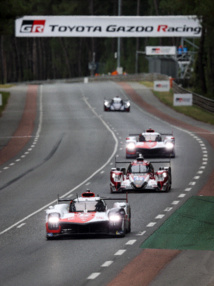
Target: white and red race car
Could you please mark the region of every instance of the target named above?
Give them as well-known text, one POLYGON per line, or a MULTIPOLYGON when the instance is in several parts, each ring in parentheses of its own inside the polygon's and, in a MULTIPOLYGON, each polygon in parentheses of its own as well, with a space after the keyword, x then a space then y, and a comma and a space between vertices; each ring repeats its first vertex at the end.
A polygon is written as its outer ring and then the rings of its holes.
POLYGON ((138 158, 131 162, 120 162, 122 161, 116 162, 115 168, 112 168, 110 174, 110 192, 113 193, 132 191, 138 192, 141 191, 155 191, 166 192, 170 191, 171 187, 172 180, 171 173, 170 161, 161 161, 149 162, 145 160, 141 154, 140 154, 138 158), (165 163, 169 165, 164 167, 159 167, 159 171, 154 171, 154 167, 153 167, 152 163, 165 163), (118 168, 116 167, 118 163, 129 163, 128 168, 118 168))
POLYGON ((124 198, 101 198, 88 190, 83 193, 81 197, 78 197, 72 200, 70 199, 62 199, 58 198, 58 203, 46 210, 46 235, 47 239, 52 239, 61 236, 70 235, 68 236, 77 235, 90 235, 94 234, 99 235, 108 235, 122 237, 131 231, 131 208, 128 202, 128 197, 124 198), (108 210, 106 200, 123 201, 125 202, 114 202, 113 207, 108 210))
POLYGON ((148 129, 144 132, 140 134, 130 134, 126 139, 126 158, 135 158, 140 154, 141 154, 146 157, 169 157, 174 158, 175 156, 175 138, 173 134, 165 133, 161 133, 157 132, 150 128, 151 129, 148 129))
POLYGON ((104 111, 115 111, 130 112, 130 101, 128 100, 124 100, 118 96, 117 96, 109 100, 105 99, 104 102, 104 111))

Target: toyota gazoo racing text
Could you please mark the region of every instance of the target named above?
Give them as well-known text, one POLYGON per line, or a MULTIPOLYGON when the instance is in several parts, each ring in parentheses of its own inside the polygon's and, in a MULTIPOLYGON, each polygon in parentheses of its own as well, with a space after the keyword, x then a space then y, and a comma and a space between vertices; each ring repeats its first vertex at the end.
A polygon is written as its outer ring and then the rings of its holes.
POLYGON ((52 239, 60 236, 85 235, 108 235, 122 237, 131 231, 131 208, 128 202, 128 197, 122 198, 102 198, 88 190, 79 197, 79 196, 74 199, 60 199, 59 197, 56 205, 50 207, 46 211, 46 235, 47 239, 52 239), (108 209, 106 201, 110 200, 115 201, 112 208, 108 209))
POLYGON ((114 98, 110 100, 106 100, 105 98, 104 103, 104 111, 120 111, 129 112, 130 110, 130 101, 126 100, 124 100, 118 96, 114 97, 114 98))
POLYGON ((172 133, 161 133, 157 132, 150 128, 151 129, 148 129, 144 132, 137 135, 138 134, 130 134, 126 139, 126 158, 135 158, 137 157, 139 153, 146 157, 169 157, 174 158, 175 156, 175 138, 172 133))
POLYGON ((140 153, 139 157, 131 162, 123 161, 116 161, 115 168, 112 168, 110 172, 110 192, 112 193, 132 191, 138 192, 141 191, 155 191, 166 192, 170 191, 172 182, 171 173, 170 160, 164 161, 157 161, 149 162, 145 160, 140 153), (169 166, 161 166, 156 172, 152 164, 157 164, 164 163, 169 166), (118 168, 116 164, 122 164, 129 163, 128 168, 118 168))

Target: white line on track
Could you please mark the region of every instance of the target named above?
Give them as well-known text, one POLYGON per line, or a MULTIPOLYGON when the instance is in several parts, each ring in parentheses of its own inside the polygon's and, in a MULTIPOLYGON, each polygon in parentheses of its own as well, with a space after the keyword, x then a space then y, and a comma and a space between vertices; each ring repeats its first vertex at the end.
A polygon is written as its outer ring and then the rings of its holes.
POLYGON ((155 219, 161 219, 166 215, 162 214, 160 214, 156 216, 155 219))
POLYGON ((96 273, 92 273, 90 276, 89 275, 87 279, 92 280, 97 278, 100 274, 100 272, 94 272, 96 273))
POLYGON ((150 222, 149 225, 148 223, 146 227, 152 227, 157 223, 155 222, 150 222))
POLYGON ((137 241, 135 240, 130 240, 125 244, 128 245, 132 245, 137 241))
POLYGON ((172 210, 174 208, 170 207, 167 207, 164 211, 168 212, 172 210))
POLYGON ((185 194, 181 194, 177 197, 182 198, 183 198, 187 195, 185 194))
POLYGON ((26 223, 23 223, 19 225, 16 227, 19 228, 23 227, 26 223))
POLYGON ((135 235, 139 236, 143 236, 146 232, 147 231, 144 231, 140 232, 137 234, 135 235))
POLYGON ((104 262, 101 266, 102 267, 108 267, 114 262, 112 261, 108 261, 104 262))
POLYGON ((172 205, 176 205, 179 204, 180 201, 174 201, 173 200, 172 205))
POLYGON ((118 256, 123 255, 126 251, 126 249, 121 249, 119 250, 113 255, 118 256))

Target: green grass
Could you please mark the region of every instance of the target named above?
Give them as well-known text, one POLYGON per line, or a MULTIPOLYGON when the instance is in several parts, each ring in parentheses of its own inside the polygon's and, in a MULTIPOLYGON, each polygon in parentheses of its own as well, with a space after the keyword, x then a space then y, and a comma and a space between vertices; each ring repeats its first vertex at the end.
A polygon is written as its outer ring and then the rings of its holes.
POLYGON ((214 251, 214 246, 213 242, 214 232, 213 222, 214 210, 214 197, 193 196, 182 206, 175 212, 161 225, 159 229, 152 234, 141 246, 141 248, 158 249, 176 249, 183 250, 187 249, 196 250, 209 250, 214 251))
POLYGON ((2 105, 0 105, 0 118, 2 114, 2 113, 6 106, 9 98, 10 96, 10 92, 1 91, 0 89, 0 94, 2 94, 2 105))
POLYGON ((203 109, 199 107, 194 105, 192 106, 173 106, 173 92, 171 88, 169 92, 158 92, 153 90, 153 82, 144 81, 140 83, 151 89, 153 93, 161 102, 178 112, 186 115, 195 119, 196 120, 200 121, 214 125, 214 114, 203 109))

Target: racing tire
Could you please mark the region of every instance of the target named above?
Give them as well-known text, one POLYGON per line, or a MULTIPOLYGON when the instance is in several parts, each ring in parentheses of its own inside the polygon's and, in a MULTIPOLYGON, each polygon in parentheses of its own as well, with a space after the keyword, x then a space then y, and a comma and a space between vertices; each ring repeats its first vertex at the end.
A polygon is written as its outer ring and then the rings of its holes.
POLYGON ((118 237, 122 237, 120 238, 125 237, 126 231, 125 227, 125 223, 124 218, 122 223, 121 230, 121 235, 118 237))
POLYGON ((127 228, 126 233, 130 233, 131 231, 131 221, 130 221, 128 226, 128 230, 127 228))
POLYGON ((56 239, 54 237, 50 237, 46 235, 46 240, 48 241, 56 239))

